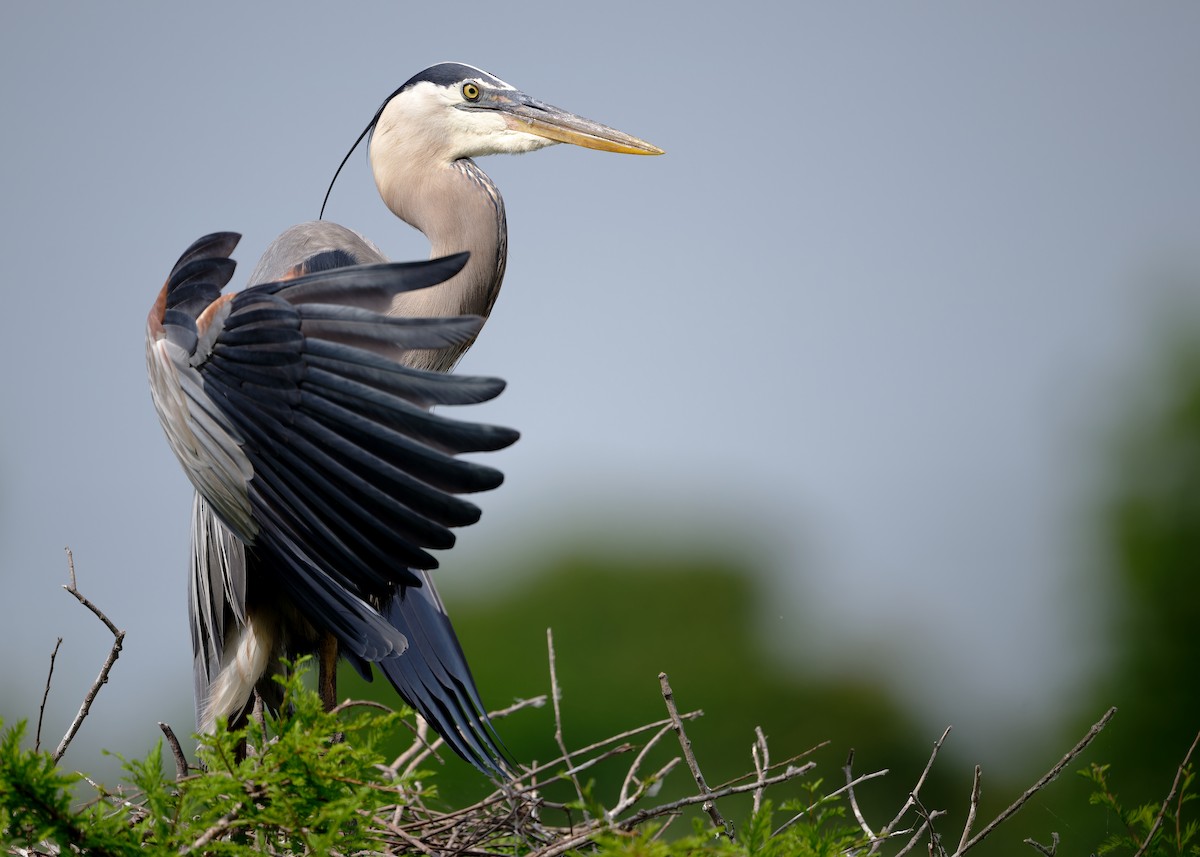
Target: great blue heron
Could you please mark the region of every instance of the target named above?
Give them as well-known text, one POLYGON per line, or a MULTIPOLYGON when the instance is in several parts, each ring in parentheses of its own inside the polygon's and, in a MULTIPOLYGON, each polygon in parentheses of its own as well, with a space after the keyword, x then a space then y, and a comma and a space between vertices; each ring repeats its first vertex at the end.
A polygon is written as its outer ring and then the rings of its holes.
POLYGON ((370 131, 369 159, 380 195, 393 213, 429 237, 432 261, 391 265, 373 244, 351 229, 320 220, 288 229, 267 248, 241 294, 219 295, 233 273, 234 233, 219 233, 199 240, 180 258, 149 317, 148 362, 152 396, 169 441, 195 488, 189 592, 198 727, 208 733, 222 715, 235 723, 247 716, 255 690, 269 707, 279 703, 272 677, 283 658, 318 650, 322 698, 334 704, 333 668, 339 654, 369 679, 372 663, 458 754, 485 772, 503 775, 506 765, 466 661, 428 571, 437 564, 424 548, 447 549, 455 540, 449 529, 476 521, 479 508, 454 495, 496 487, 500 472, 453 457, 462 452, 501 449, 517 439, 512 430, 452 420, 429 413, 430 406, 475 403, 499 395, 501 380, 444 375, 470 346, 494 304, 506 266, 506 222, 500 193, 471 157, 531 151, 559 142, 622 153, 661 154, 660 148, 531 98, 497 77, 465 64, 442 63, 418 73, 387 98, 357 142, 370 131))

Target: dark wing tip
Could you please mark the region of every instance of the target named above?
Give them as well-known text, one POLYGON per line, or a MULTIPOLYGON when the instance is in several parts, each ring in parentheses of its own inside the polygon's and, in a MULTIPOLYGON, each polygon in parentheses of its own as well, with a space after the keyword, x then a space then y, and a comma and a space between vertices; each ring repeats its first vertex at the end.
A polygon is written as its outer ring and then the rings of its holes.
POLYGON ((200 238, 187 248, 174 265, 167 281, 165 307, 179 309, 193 316, 198 316, 216 297, 232 277, 236 264, 230 257, 241 237, 237 232, 217 232, 200 238))
POLYGON ((233 232, 214 232, 199 238, 189 246, 179 258, 175 266, 175 271, 195 259, 206 258, 226 258, 230 256, 241 239, 241 234, 233 232))
POLYGON ((428 260, 427 264, 432 265, 435 269, 445 273, 445 279, 455 276, 464 268, 470 256, 469 252, 466 251, 428 260))
POLYGON ((465 265, 470 253, 465 252, 429 260, 402 262, 390 262, 334 268, 309 272, 293 278, 259 285, 254 288, 277 294, 294 304, 311 303, 346 303, 351 293, 360 296, 348 302, 361 306, 361 296, 374 292, 389 299, 402 292, 416 291, 443 283, 459 273, 465 265))
POLYGON ((486 712, 465 656, 449 619, 432 589, 432 581, 427 578, 421 590, 400 591, 393 596, 385 611, 386 620, 409 639, 411 645, 405 652, 377 663, 387 679, 406 702, 421 714, 459 756, 486 775, 506 779, 511 778, 514 764, 486 712))

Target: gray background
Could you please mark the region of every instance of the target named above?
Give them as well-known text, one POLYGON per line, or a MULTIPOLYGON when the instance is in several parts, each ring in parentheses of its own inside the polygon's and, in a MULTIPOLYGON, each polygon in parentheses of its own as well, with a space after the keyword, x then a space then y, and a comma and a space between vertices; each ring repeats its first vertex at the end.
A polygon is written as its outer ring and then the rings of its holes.
MULTIPOLYGON (((663 158, 621 157, 566 147, 481 163, 505 193, 511 230, 507 283, 488 328, 460 368, 509 378, 509 391, 472 415, 521 428, 522 442, 492 459, 509 474, 441 572, 452 603, 512 582, 488 572, 580 536, 631 551, 676 544, 748 545, 772 592, 760 634, 786 668, 850 671, 893 685, 935 734, 951 722, 972 759, 1005 766, 1014 745, 1037 750, 1036 731, 1059 723, 1106 657, 1112 601, 1086 525, 1115 428, 1159 344, 1165 318, 1190 306, 1200 264, 1199 6, 1191 4, 731 4, 613 4, 511 4, 6 4, 0 12, 4 300, 0 323, 0 717, 35 719, 49 652, 64 637, 46 731, 56 741, 108 649, 109 635, 58 587, 67 577, 64 544, 73 547, 83 590, 128 632, 125 651, 69 762, 95 770, 99 746, 141 754, 158 719, 188 725, 192 687, 183 591, 190 489, 162 437, 147 395, 143 358, 144 316, 178 253, 200 233, 240 230, 242 274, 285 226, 315 217, 332 170, 385 95, 422 67, 448 58, 481 66, 537 97, 646 138, 668 150, 663 158)), ((424 257, 428 245, 383 209, 362 153, 353 156, 333 195, 328 216, 366 233, 395 258, 424 257)))

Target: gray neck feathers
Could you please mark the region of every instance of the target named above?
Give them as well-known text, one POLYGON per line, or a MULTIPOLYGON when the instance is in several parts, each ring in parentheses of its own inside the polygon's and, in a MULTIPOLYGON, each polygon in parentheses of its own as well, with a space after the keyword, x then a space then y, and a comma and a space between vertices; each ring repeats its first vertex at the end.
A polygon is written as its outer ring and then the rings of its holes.
MULTIPOLYGON (((380 182, 380 193, 388 207, 400 218, 423 232, 432 244, 431 258, 469 250, 471 255, 466 267, 452 279, 438 286, 397 296, 390 311, 394 315, 426 317, 433 316, 479 315, 486 318, 494 305, 504 274, 507 251, 507 231, 503 201, 494 183, 471 159, 460 159, 430 169, 429 163, 417 171, 397 170, 380 182)), ((470 346, 469 342, 453 348, 413 353, 410 363, 416 367, 444 371, 452 367, 470 346)))

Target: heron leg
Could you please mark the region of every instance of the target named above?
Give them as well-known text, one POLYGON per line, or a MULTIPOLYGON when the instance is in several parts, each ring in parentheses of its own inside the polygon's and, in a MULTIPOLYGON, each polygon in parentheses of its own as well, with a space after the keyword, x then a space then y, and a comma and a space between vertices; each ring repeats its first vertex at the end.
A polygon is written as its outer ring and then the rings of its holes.
MULTIPOLYGON (((263 746, 265 746, 265 726, 264 701, 257 688, 252 691, 250 705, 245 709, 229 724, 231 729, 239 728, 243 726, 257 726, 264 736, 263 746)), ((241 763, 249 756, 247 739, 244 735, 237 743, 234 749, 234 763, 241 763)))
POLYGON ((336 672, 338 653, 338 644, 336 638, 328 632, 323 632, 319 645, 318 653, 319 661, 318 690, 325 710, 330 711, 337 705, 336 672))
MULTIPOLYGON (((318 690, 325 711, 332 711, 337 705, 336 672, 338 654, 338 644, 336 638, 328 632, 324 632, 319 643, 318 654, 319 663, 318 684, 318 690)), ((331 736, 331 743, 341 743, 344 739, 344 734, 340 731, 331 736)))

